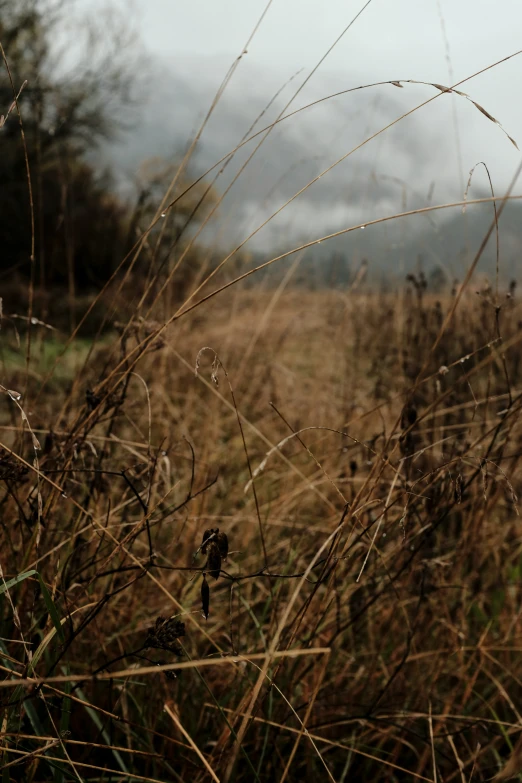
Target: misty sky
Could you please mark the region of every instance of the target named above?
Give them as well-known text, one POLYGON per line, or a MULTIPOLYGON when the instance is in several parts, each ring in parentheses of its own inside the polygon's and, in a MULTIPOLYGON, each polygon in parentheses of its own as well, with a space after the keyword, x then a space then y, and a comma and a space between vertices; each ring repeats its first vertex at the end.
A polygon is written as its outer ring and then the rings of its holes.
MULTIPOLYGON (((486 161, 498 193, 506 186, 521 156, 504 134, 465 99, 443 95, 349 157, 305 193, 266 228, 263 235, 273 240, 286 232, 304 234, 334 227, 427 203, 429 192, 433 202, 462 198, 469 171, 479 161, 486 161)), ((372 82, 390 79, 414 79, 450 85, 522 48, 522 3, 513 0, 372 0, 294 101, 291 110, 334 92, 372 82)), ((226 72, 242 50, 267 4, 264 0, 133 0, 136 24, 148 51, 154 56, 155 77, 150 83, 148 103, 139 136, 130 145, 136 156, 178 153, 202 120, 226 72)), ((358 92, 323 103, 278 126, 257 154, 227 200, 228 221, 236 227, 238 240, 276 210, 301 187, 344 154, 402 114, 437 92, 428 86, 406 85, 403 90, 389 85, 358 92)), ((259 129, 274 119, 345 27, 364 6, 364 0, 273 0, 231 83, 224 94, 202 138, 195 161, 204 169, 233 147, 279 88, 300 70, 255 128, 259 129)), ((522 149, 522 58, 522 54, 460 86, 497 118, 522 149)), ((478 171, 470 196, 482 195, 488 184, 483 171, 478 171)), ((97 0, 83 0, 84 9, 107 4, 97 0)), ((231 168, 223 180, 224 186, 237 169, 231 168)))

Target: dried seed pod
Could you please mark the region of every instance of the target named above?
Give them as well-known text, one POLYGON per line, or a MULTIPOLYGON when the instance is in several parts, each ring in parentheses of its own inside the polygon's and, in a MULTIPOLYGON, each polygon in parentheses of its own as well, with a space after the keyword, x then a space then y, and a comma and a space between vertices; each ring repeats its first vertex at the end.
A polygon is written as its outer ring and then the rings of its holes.
POLYGON ((87 407, 89 411, 93 411, 101 402, 101 398, 97 395, 88 387, 85 394, 87 407))
POLYGON ((401 425, 402 429, 406 429, 412 426, 416 422, 417 418, 417 411, 414 406, 410 402, 404 408, 402 413, 401 420, 401 425))
POLYGON ((160 616, 156 620, 155 625, 149 629, 146 641, 146 647, 167 650, 181 656, 182 651, 176 640, 185 635, 185 627, 184 623, 171 618, 166 619, 160 616))
POLYGON ((455 501, 459 504, 463 503, 462 502, 462 477, 460 473, 457 476, 455 481, 454 494, 455 501))
POLYGON ((203 574, 203 581, 201 586, 201 590, 202 610, 206 620, 208 619, 209 613, 210 591, 209 585, 207 583, 205 574, 203 574))
POLYGON ((8 452, 1 448, 0 449, 0 480, 12 480, 17 481, 24 477, 28 473, 28 468, 17 460, 8 452))
POLYGON ((49 454, 52 451, 54 443, 54 434, 52 428, 46 435, 44 443, 43 452, 41 452, 45 455, 49 454))
POLYGON ((217 532, 216 540, 222 560, 226 560, 228 553, 228 538, 225 532, 217 532))
POLYGON ((213 578, 217 580, 219 576, 221 568, 221 556, 218 545, 214 540, 209 545, 207 563, 206 567, 208 572, 213 578))
POLYGON ((220 529, 212 529, 212 528, 204 531, 202 542, 200 548, 203 554, 206 554, 208 545, 207 541, 218 533, 220 529))

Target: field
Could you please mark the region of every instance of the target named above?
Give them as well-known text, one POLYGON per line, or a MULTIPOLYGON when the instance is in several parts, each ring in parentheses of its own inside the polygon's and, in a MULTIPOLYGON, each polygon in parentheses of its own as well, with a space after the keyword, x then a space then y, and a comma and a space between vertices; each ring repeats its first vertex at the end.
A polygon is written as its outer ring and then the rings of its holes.
POLYGON ((395 291, 295 289, 288 276, 276 287, 233 287, 162 328, 171 310, 119 320, 106 301, 107 325, 99 338, 67 337, 42 323, 32 325, 30 342, 24 320, 9 318, 9 303, 4 300, 0 473, 3 577, 1 609, 3 780, 222 781, 382 780, 475 781, 491 779, 505 764, 518 740, 522 686, 520 617, 522 566, 519 516, 522 382, 521 311, 515 286, 497 291, 472 284, 437 296, 414 275, 395 291))
POLYGON ((177 5, 175 23, 165 2, 141 28, 133 7, 148 15, 153 3, 88 2, 81 13, 62 0, 0 0, 0 653, 0 783, 279 783, 367 781, 453 783, 522 779, 522 536, 522 298, 510 271, 520 267, 520 160, 514 100, 519 50, 510 52, 517 8, 485 15, 476 4, 413 3, 396 10, 366 1, 357 12, 332 2, 319 21, 298 4, 267 1, 239 49, 235 42, 247 3, 208 4, 196 21, 191 3, 177 5), (154 57, 140 44, 142 32, 154 43, 154 57), (169 56, 158 56, 165 29, 169 56))

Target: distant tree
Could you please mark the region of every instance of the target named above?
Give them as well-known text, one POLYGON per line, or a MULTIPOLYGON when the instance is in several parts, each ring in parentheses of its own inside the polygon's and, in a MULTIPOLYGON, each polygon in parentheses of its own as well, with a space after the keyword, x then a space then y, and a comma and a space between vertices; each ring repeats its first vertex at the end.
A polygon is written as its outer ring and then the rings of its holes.
POLYGON ((122 12, 98 13, 82 24, 74 13, 74 2, 62 0, 0 0, 0 39, 6 58, 0 70, 0 114, 7 115, 13 103, 13 92, 21 92, 18 100, 25 136, 24 148, 16 107, 12 109, 0 129, 0 273, 4 279, 16 273, 23 278, 32 273, 35 284, 40 286, 66 284, 73 295, 78 286, 99 286, 106 280, 121 257, 126 239, 126 209, 110 194, 108 175, 100 176, 88 162, 87 156, 102 139, 107 139, 129 121, 135 70, 129 56, 130 45, 136 43, 122 12), (25 150, 29 160, 35 219, 35 261, 31 269, 31 228, 25 150))
POLYGON ((137 270, 146 268, 148 277, 155 278, 155 289, 160 288, 167 277, 174 282, 178 297, 183 297, 196 278, 202 278, 206 269, 210 271, 215 260, 212 253, 204 248, 204 243, 193 241, 195 231, 210 214, 217 201, 216 191, 203 180, 190 188, 191 181, 187 174, 178 175, 178 161, 170 162, 158 156, 144 160, 138 170, 135 182, 138 195, 136 208, 130 225, 131 241, 135 241, 147 233, 143 256, 137 270), (148 231, 164 195, 172 182, 176 182, 169 198, 169 203, 175 202, 164 214, 162 218, 148 231))
POLYGON ((165 233, 163 225, 158 224, 157 228, 167 240, 175 241, 206 217, 215 205, 217 196, 213 188, 209 188, 207 183, 203 181, 188 189, 189 182, 186 175, 178 178, 178 162, 171 162, 160 157, 156 156, 143 161, 138 170, 136 177, 136 186, 138 193, 138 199, 142 206, 142 217, 147 222, 153 218, 160 202, 170 183, 176 179, 176 184, 168 201, 175 202, 166 215, 168 228, 165 233))
POLYGON ((447 275, 445 271, 439 266, 434 266, 431 270, 428 277, 428 283, 429 289, 434 293, 441 293, 444 289, 448 287, 449 280, 447 275))

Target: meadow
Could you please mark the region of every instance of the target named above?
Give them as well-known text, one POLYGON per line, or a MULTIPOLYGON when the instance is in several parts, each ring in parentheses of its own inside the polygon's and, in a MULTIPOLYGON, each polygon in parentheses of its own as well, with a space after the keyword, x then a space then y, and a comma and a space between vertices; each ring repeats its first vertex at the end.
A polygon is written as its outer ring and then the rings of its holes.
MULTIPOLYGON (((13 76, 3 49, 2 180, 2 251, 13 266, 3 271, 0 305, 0 783, 90 782, 293 783, 300 781, 415 781, 467 783, 522 776, 522 663, 522 551, 520 531, 522 432, 522 307, 516 281, 504 276, 501 213, 515 192, 521 164, 507 189, 496 195, 488 169, 488 194, 472 200, 469 180, 461 202, 418 206, 351 225, 283 252, 248 255, 250 239, 339 163, 416 111, 438 99, 465 101, 478 122, 493 123, 503 143, 517 145, 488 110, 459 88, 477 73, 451 86, 410 80, 378 82, 388 91, 414 84, 429 96, 353 148, 280 205, 230 252, 200 239, 207 223, 225 221, 218 208, 276 125, 342 93, 294 109, 293 101, 323 62, 322 57, 273 122, 260 113, 242 140, 206 172, 193 174, 190 163, 209 119, 247 49, 236 59, 182 159, 166 166, 154 158, 131 209, 108 191, 84 153, 93 151, 84 140, 107 133, 102 112, 122 78, 117 67, 98 94, 96 70, 88 67, 82 80, 31 93, 24 70, 37 82, 45 69, 25 41, 52 39, 55 21, 37 3, 20 22, 13 5, 0 1, 11 14, 13 76), (385 223, 479 202, 490 209, 479 243, 471 244, 466 259, 443 259, 460 266, 460 281, 427 278, 419 268, 377 285, 366 265, 348 258, 342 285, 306 281, 300 266, 319 242, 385 223), (223 188, 219 178, 241 149, 243 157, 223 188), (42 128, 56 97, 61 125, 42 128), (485 249, 494 247, 495 263, 483 276, 485 249)), ((127 81, 119 89, 125 106, 127 81)))
POLYGON ((488 780, 498 771, 516 742, 519 723, 521 550, 519 533, 521 364, 520 311, 515 284, 497 294, 490 288, 433 295, 422 278, 412 276, 397 292, 295 290, 287 277, 278 287, 235 288, 182 317, 158 335, 160 324, 137 319, 65 351, 65 337, 41 324, 34 326, 29 368, 11 358, 24 349, 26 334, 3 314, 4 376, 10 378, 2 413, 2 628, 3 780, 311 780, 488 780))

